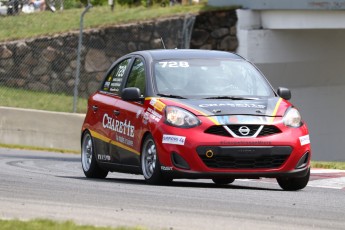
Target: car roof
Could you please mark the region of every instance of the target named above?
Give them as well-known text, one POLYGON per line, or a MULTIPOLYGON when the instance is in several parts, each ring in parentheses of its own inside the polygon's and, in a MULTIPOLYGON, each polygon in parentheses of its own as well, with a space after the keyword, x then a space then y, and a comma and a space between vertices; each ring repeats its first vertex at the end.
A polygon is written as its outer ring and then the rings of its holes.
POLYGON ((145 56, 150 56, 153 60, 174 59, 182 59, 180 58, 186 59, 201 58, 205 59, 205 58, 209 59, 210 58, 222 58, 231 59, 244 60, 242 57, 234 53, 224 51, 210 50, 187 49, 158 49, 156 50, 147 50, 134 52, 133 54, 137 54, 145 56))

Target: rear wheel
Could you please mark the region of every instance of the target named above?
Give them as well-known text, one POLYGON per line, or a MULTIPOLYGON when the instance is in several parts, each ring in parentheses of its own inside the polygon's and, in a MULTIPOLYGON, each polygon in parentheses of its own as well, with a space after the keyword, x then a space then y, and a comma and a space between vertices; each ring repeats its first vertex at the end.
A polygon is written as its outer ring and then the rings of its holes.
POLYGON ((156 147, 155 141, 151 135, 148 135, 145 139, 143 145, 141 155, 141 167, 144 178, 147 183, 156 185, 171 182, 171 179, 164 177, 161 172, 160 168, 160 164, 157 152, 156 147))
POLYGON ((236 179, 230 178, 213 178, 212 180, 215 184, 220 185, 224 185, 233 183, 235 180, 236 179))
POLYGON ((285 178, 277 178, 277 181, 279 185, 283 190, 290 191, 296 191, 302 189, 306 187, 308 183, 310 175, 310 169, 309 169, 307 174, 303 177, 285 178))
POLYGON ((101 169, 97 163, 95 156, 93 139, 90 133, 87 131, 84 135, 82 140, 81 159, 82 166, 85 176, 89 178, 104 178, 108 175, 108 171, 101 169))

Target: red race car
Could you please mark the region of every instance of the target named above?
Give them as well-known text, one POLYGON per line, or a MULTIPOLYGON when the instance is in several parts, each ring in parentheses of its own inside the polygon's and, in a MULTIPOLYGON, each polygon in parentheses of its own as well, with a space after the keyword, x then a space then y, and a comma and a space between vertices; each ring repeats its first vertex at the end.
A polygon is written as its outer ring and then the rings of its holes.
POLYGON ((291 94, 287 88, 278 88, 276 93, 266 79, 255 66, 240 56, 229 52, 202 50, 149 50, 131 53, 120 58, 111 66, 97 92, 90 96, 88 103, 88 109, 81 133, 81 156, 82 168, 87 178, 105 178, 109 172, 120 172, 142 174, 148 184, 160 184, 169 182, 177 178, 212 179, 215 184, 228 184, 239 178, 258 178, 263 177, 276 178, 282 190, 302 190, 309 182, 311 151, 308 129, 299 112, 289 101, 291 94))

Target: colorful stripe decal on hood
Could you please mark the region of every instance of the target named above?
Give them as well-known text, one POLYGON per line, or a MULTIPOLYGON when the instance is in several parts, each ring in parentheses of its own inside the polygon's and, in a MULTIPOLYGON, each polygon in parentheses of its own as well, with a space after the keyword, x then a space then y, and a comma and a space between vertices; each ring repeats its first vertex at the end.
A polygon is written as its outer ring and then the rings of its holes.
MULTIPOLYGON (((186 100, 167 98, 162 99, 165 101, 170 101, 176 105, 189 110, 198 114, 204 116, 216 125, 222 125, 223 123, 224 117, 239 116, 246 116, 265 117, 267 123, 273 123, 283 99, 275 97, 273 98, 256 100, 254 101, 243 100, 237 101, 217 100, 208 100, 208 104, 200 104, 203 100, 186 100)), ((150 103, 152 106, 157 104, 157 103, 165 105, 159 98, 150 97, 145 100, 151 100, 150 103)), ((158 109, 162 109, 162 106, 159 106, 158 109)))
MULTIPOLYGON (((219 125, 221 124, 213 117, 212 116, 213 114, 208 111, 197 107, 193 105, 188 105, 190 104, 180 102, 180 100, 178 99, 164 98, 164 100, 171 101, 176 104, 180 104, 181 106, 179 107, 184 108, 188 108, 190 110, 194 110, 198 112, 202 115, 204 116, 213 122, 214 124, 219 125)), ((165 104, 158 99, 160 98, 151 97, 147 97, 149 98, 145 98, 145 100, 156 100, 163 104, 165 104)))
POLYGON ((282 98, 278 98, 280 99, 278 100, 272 114, 271 115, 269 122, 272 123, 273 123, 274 120, 280 105, 282 101, 282 98))

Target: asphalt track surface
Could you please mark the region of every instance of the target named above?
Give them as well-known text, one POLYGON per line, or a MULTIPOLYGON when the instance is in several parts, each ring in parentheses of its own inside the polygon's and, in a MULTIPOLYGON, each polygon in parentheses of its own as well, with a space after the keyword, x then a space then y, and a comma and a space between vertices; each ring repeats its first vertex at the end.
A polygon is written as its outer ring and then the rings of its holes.
POLYGON ((302 191, 294 192, 282 191, 274 180, 270 179, 256 180, 237 180, 231 185, 217 186, 209 180, 181 180, 175 181, 169 186, 148 186, 140 175, 135 175, 112 173, 104 180, 87 179, 82 172, 79 155, 5 149, 0 149, 0 219, 17 218, 23 219, 44 218, 59 220, 72 220, 80 224, 88 224, 106 226, 141 226, 150 229, 323 229, 345 229, 345 173, 337 172, 333 178, 330 174, 324 173, 312 174, 310 185, 302 191))

